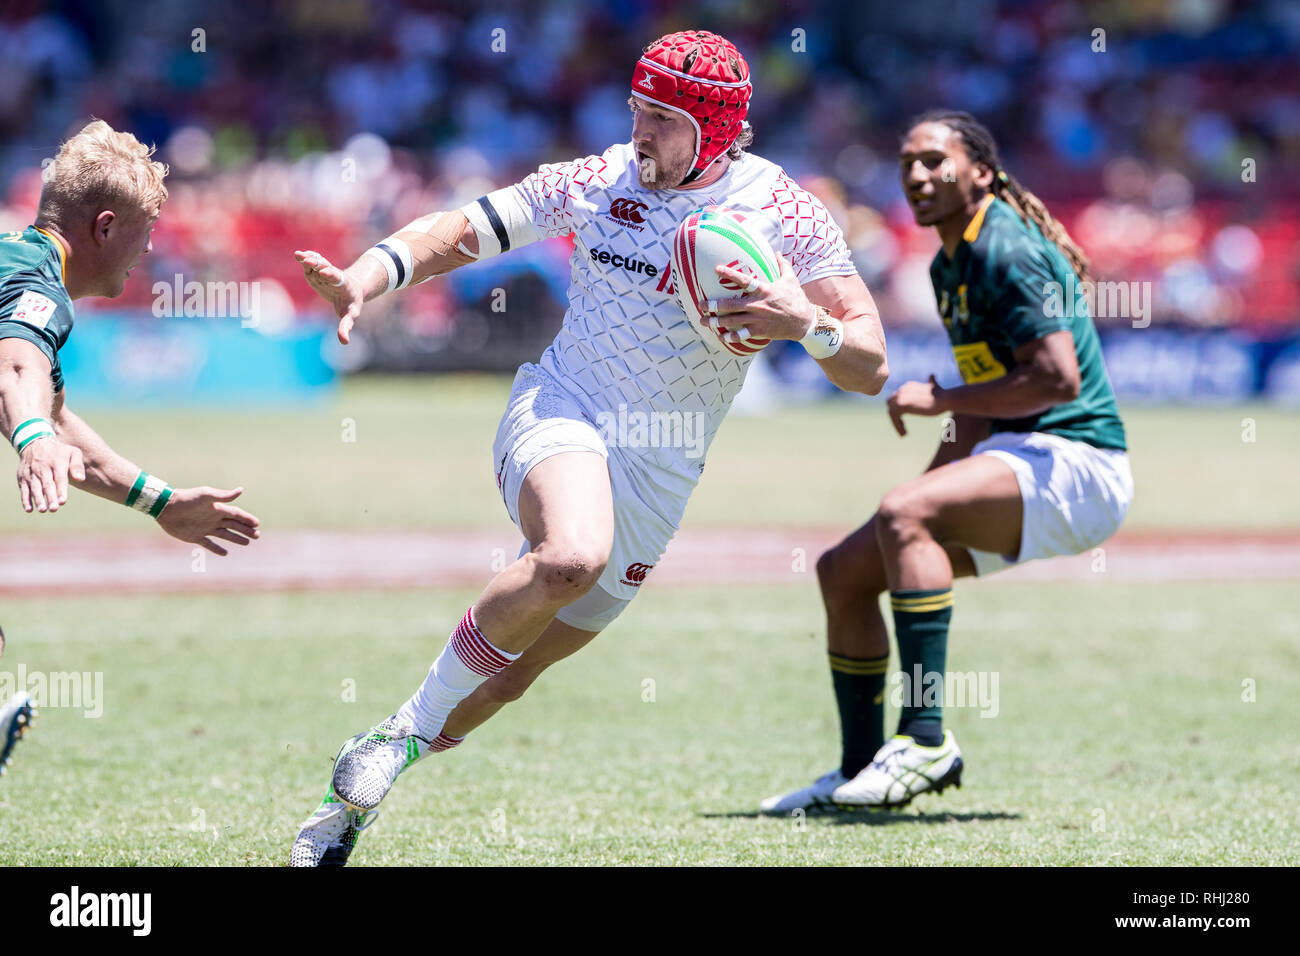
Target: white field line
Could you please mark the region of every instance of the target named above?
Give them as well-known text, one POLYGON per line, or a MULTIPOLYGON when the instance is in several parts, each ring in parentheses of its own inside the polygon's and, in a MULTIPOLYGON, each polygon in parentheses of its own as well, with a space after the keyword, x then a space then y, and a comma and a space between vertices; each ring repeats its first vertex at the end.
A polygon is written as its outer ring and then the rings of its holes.
MULTIPOLYGON (((15 597, 92 592, 125 593, 480 587, 517 554, 522 538, 510 528, 504 531, 288 531, 271 533, 247 548, 232 546, 229 558, 202 553, 201 561, 191 546, 153 534, 10 536, 0 539, 0 595, 15 597)), ((1131 534, 1121 535, 1104 545, 1104 552, 1040 561, 993 576, 989 581, 1120 581, 1300 579, 1300 535, 1131 534)), ((648 585, 701 586, 801 583, 814 587, 817 557, 847 532, 835 529, 762 529, 699 527, 683 529, 646 580, 648 585)))

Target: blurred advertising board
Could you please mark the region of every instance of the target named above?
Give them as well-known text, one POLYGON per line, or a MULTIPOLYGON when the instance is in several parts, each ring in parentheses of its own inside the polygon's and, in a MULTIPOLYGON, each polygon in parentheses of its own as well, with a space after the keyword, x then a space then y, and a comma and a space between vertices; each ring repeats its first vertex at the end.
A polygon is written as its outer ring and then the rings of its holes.
POLYGON ((247 404, 252 405, 292 404, 314 401, 332 394, 339 375, 326 359, 334 328, 315 325, 294 328, 269 335, 236 322, 184 318, 144 319, 98 313, 78 320, 60 356, 71 401, 75 405, 157 402, 209 405, 247 404))

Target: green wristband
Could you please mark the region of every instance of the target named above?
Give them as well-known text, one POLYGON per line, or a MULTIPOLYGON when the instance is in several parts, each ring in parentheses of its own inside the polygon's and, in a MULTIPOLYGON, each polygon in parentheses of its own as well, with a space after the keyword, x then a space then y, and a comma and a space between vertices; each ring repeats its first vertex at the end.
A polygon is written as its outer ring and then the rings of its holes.
POLYGON ((156 519, 162 512, 168 503, 173 493, 173 489, 169 486, 165 486, 154 505, 149 511, 149 515, 156 519))
POLYGON ((140 496, 143 489, 148 478, 148 474, 141 470, 124 503, 128 507, 134 507, 135 503, 140 496))
POLYGON ((160 515, 172 496, 174 490, 162 480, 141 470, 128 494, 124 504, 128 507, 156 518, 160 515))
POLYGON ((16 451, 20 454, 29 444, 41 438, 55 436, 55 430, 51 422, 41 417, 36 417, 24 421, 15 428, 10 439, 16 451))

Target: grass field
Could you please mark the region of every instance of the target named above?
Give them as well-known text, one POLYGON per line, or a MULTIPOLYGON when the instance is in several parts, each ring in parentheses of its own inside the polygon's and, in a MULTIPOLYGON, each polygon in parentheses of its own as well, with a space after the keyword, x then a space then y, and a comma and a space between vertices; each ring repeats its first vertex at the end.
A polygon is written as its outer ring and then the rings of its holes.
MULTIPOLYGON (((947 712, 968 759, 965 785, 896 814, 774 819, 753 816, 756 802, 770 792, 803 783, 835 764, 837 733, 814 596, 809 588, 648 591, 621 622, 451 753, 430 758, 404 776, 353 856, 356 864, 1268 864, 1300 862, 1293 835, 1300 752, 1293 731, 1300 670, 1293 619, 1276 614, 1294 592, 1290 583, 1227 588, 1198 583, 1169 586, 1107 585, 1104 594, 1061 585, 960 586, 949 668, 998 674, 997 716, 968 707, 947 712), (1242 680, 1256 680, 1256 703, 1242 702, 1242 680)), ((0 864, 283 864, 298 824, 324 793, 333 751, 346 736, 389 713, 424 671, 444 629, 473 593, 87 599, 56 610, 25 602, 6 608, 6 629, 28 636, 5 666, 104 672, 103 717, 90 720, 72 708, 47 709, 0 787, 0 864), (345 681, 355 681, 355 702, 344 702, 345 681)))
MULTIPOLYGON (((653 587, 589 649, 551 670, 529 694, 451 753, 430 758, 403 778, 353 856, 355 864, 1300 864, 1294 832, 1300 761, 1293 706, 1300 693, 1300 618, 1294 581, 960 585, 948 667, 998 676, 997 716, 966 706, 946 713, 968 760, 965 785, 900 813, 773 819, 753 815, 760 797, 808 782, 837 762, 838 740, 815 583, 727 589, 653 587)), ((85 717, 82 707, 47 707, 0 785, 0 864, 283 865, 297 826, 324 793, 333 752, 345 737, 389 714, 421 678, 474 591, 363 592, 0 600, 9 647, 0 670, 102 673, 102 717, 85 717)), ((358 381, 323 408, 253 415, 85 413, 130 456, 177 483, 243 484, 267 528, 485 526, 505 523, 487 456, 507 384, 499 380, 358 381), (340 441, 342 418, 356 421, 356 443, 340 441)), ((691 526, 751 521, 756 500, 772 523, 857 524, 886 487, 919 469, 932 451, 932 432, 897 441, 878 407, 843 402, 726 423, 686 520, 691 526), (825 475, 826 495, 808 495, 810 468, 825 475)), ((1130 411, 1138 496, 1128 527, 1152 529, 1300 529, 1300 506, 1292 492, 1300 443, 1300 415, 1253 409, 1130 411), (1242 442, 1242 419, 1255 419, 1256 442, 1242 442)), ((15 504, 0 510, 0 530, 59 533, 126 528, 157 534, 127 510, 82 498, 59 516, 23 517, 15 504)))
MULTIPOLYGON (((247 488, 242 504, 262 517, 268 528, 378 528, 499 526, 507 520, 495 487, 491 447, 510 383, 501 377, 457 376, 440 378, 366 379, 349 383, 336 400, 308 409, 255 411, 85 411, 85 416, 121 452, 175 485, 202 484, 247 488), (342 440, 350 427, 356 441, 342 440)), ((921 471, 932 455, 940 434, 937 420, 914 420, 908 439, 896 437, 879 402, 848 400, 792 407, 764 417, 729 416, 710 451, 706 469, 686 516, 689 523, 751 523, 758 501, 768 524, 856 525, 872 512, 885 490, 921 471), (824 477, 825 494, 808 494, 810 472, 824 477)), ((1300 460, 1300 414, 1259 405, 1219 409, 1124 409, 1138 490, 1126 529, 1300 529, 1300 497, 1294 494, 1294 476, 1300 460), (1243 420, 1253 421, 1254 441, 1243 441, 1243 420)), ((137 514, 79 495, 55 516, 24 515, 17 506, 0 506, 0 532, 74 533, 89 530, 139 528, 137 514)))

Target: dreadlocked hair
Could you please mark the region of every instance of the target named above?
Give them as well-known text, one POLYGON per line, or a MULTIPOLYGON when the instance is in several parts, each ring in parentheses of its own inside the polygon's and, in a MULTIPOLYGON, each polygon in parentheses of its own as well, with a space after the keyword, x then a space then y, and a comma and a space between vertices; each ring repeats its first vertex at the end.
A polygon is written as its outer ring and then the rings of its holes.
POLYGON ((996 143, 990 131, 970 114, 963 111, 944 109, 932 109, 914 118, 909 125, 909 130, 925 122, 942 123, 958 134, 971 161, 987 166, 995 174, 991 187, 994 195, 1008 203, 1026 224, 1034 224, 1049 241, 1055 244, 1074 270, 1080 281, 1090 281, 1090 263, 1085 253, 1069 235, 1065 227, 1049 213, 1044 203, 1002 168, 996 143))

